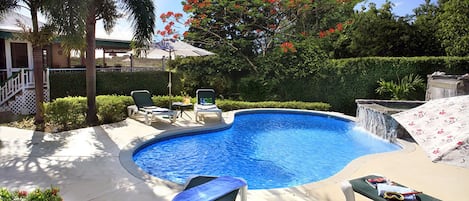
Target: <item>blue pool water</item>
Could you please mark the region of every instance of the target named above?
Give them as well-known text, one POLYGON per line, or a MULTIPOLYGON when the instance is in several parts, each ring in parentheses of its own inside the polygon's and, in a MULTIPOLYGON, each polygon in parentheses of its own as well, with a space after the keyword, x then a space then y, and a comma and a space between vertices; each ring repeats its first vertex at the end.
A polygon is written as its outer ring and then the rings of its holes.
POLYGON ((391 151, 401 149, 396 145, 380 140, 366 132, 356 128, 354 123, 346 120, 308 113, 264 112, 257 113, 237 114, 232 126, 227 129, 203 133, 198 133, 157 141, 135 152, 133 158, 136 164, 151 175, 181 184, 185 182, 188 177, 196 175, 225 175, 244 178, 247 182, 249 189, 269 189, 296 186, 325 179, 337 173, 353 160, 364 155, 391 151))

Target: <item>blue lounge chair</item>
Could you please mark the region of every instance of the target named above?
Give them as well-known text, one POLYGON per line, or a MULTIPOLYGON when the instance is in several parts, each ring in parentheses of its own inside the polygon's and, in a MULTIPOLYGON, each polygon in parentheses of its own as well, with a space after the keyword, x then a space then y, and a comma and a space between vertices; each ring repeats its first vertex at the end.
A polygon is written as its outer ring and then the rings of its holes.
POLYGON ((247 187, 246 182, 242 179, 226 176, 219 177, 207 176, 197 176, 189 179, 186 183, 184 190, 173 198, 173 201, 213 201, 211 200, 220 201, 235 201, 238 194, 238 192, 241 197, 241 201, 246 201, 247 199, 246 195, 247 187))
POLYGON ((146 124, 150 125, 153 120, 157 117, 167 118, 173 123, 175 122, 177 117, 176 112, 169 109, 155 106, 151 98, 151 93, 147 90, 138 90, 130 92, 135 104, 136 105, 129 106, 128 109, 129 116, 131 117, 137 114, 140 114, 144 115, 146 124))
POLYGON ((194 108, 195 118, 197 122, 199 119, 199 115, 203 113, 216 113, 220 120, 220 121, 224 120, 222 118, 222 110, 217 107, 215 101, 216 97, 215 92, 213 89, 198 89, 196 92, 196 96, 197 102, 194 106, 194 108))

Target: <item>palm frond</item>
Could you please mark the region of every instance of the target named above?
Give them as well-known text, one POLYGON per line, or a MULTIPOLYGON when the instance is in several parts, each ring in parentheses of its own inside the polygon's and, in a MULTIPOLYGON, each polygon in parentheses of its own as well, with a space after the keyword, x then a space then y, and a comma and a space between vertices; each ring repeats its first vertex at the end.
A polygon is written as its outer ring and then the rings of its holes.
POLYGON ((18 4, 19 0, 0 0, 0 19, 7 13, 12 10, 20 6, 18 4))
POLYGON ((133 44, 136 48, 145 47, 150 45, 153 38, 154 31, 156 19, 155 12, 155 7, 152 0, 141 0, 137 1, 133 0, 123 0, 124 6, 125 11, 130 14, 131 22, 132 20, 132 25, 134 29, 133 44))

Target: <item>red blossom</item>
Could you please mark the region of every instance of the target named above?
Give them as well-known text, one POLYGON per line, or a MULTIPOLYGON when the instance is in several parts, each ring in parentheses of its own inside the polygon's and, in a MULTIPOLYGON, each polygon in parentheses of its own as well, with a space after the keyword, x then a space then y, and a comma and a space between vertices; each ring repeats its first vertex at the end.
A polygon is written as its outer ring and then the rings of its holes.
POLYGON ((28 193, 25 191, 18 191, 18 197, 26 197, 28 193))
POLYGON ((457 144, 458 146, 462 146, 464 143, 463 141, 459 141, 457 144))
POLYGON ((319 37, 322 38, 323 38, 327 35, 326 32, 322 31, 319 32, 319 37))
POLYGON ((183 9, 183 11, 187 12, 193 9, 193 6, 189 4, 184 4, 183 9))
POLYGON ((181 13, 175 13, 174 16, 176 18, 180 18, 184 15, 181 13))
POLYGON ((335 29, 333 28, 329 28, 328 32, 331 34, 335 32, 335 29))
POLYGON ((280 45, 282 46, 280 46, 283 52, 286 53, 290 51, 291 52, 296 52, 296 48, 294 46, 292 42, 285 42, 280 45))
POLYGON ((183 34, 184 37, 187 37, 189 33, 188 31, 185 31, 183 34))
POLYGON ((197 7, 198 6, 200 8, 202 8, 209 7, 211 4, 209 0, 205 0, 202 2, 198 3, 197 7))
POLYGON ((342 31, 343 29, 343 24, 342 23, 338 23, 336 26, 336 27, 338 31, 342 31))

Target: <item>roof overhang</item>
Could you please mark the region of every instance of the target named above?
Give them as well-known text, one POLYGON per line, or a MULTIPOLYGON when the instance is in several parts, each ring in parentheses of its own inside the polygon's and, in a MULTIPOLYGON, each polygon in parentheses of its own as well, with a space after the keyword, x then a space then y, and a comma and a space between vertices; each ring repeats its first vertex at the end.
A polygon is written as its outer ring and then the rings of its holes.
POLYGON ((107 52, 124 52, 132 49, 130 45, 131 43, 131 41, 120 40, 110 39, 105 39, 97 38, 96 41, 96 48, 103 49, 107 52))

